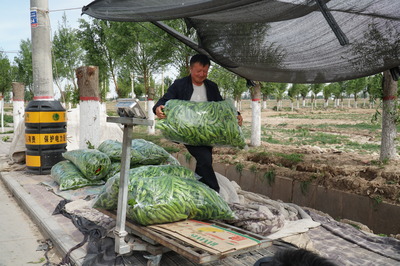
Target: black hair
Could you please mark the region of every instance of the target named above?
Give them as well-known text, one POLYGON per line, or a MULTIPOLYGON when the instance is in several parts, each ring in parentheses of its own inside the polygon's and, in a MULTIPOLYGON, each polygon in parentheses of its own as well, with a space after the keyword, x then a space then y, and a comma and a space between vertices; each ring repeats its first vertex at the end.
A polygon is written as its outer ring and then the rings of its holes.
POLYGON ((304 249, 298 249, 294 250, 290 249, 288 250, 280 251, 276 253, 273 257, 267 257, 259 259, 253 266, 337 266, 336 264, 314 253, 304 249))
POLYGON ((211 65, 210 59, 205 55, 203 54, 195 54, 197 55, 193 55, 190 60, 190 66, 191 66, 195 63, 199 63, 203 66, 211 65))

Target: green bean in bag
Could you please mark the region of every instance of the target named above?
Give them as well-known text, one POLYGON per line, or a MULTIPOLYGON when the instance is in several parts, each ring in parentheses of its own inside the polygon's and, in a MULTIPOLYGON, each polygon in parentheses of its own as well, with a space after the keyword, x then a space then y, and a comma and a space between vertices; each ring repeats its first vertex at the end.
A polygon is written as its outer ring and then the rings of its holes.
POLYGON ((86 179, 80 171, 71 161, 65 160, 66 161, 61 161, 54 165, 51 169, 51 175, 54 180, 59 184, 60 191, 82 188, 82 187, 103 185, 105 182, 102 180, 92 180, 86 179))
POLYGON ((91 149, 79 149, 77 150, 68 151, 62 154, 64 158, 72 162, 83 174, 87 178, 91 180, 100 180, 104 179, 107 175, 110 169, 111 161, 107 154, 104 153, 97 150, 91 149))

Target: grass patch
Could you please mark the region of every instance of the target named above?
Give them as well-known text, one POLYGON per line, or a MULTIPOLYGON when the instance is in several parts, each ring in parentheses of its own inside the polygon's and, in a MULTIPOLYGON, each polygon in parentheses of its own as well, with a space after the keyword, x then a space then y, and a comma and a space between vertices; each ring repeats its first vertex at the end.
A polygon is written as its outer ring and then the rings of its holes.
POLYGON ((263 179, 267 181, 268 185, 271 186, 275 183, 275 180, 276 174, 274 169, 272 169, 267 171, 266 171, 263 176, 263 179))
POLYGON ((235 168, 237 172, 242 173, 243 169, 244 169, 244 165, 241 163, 236 163, 235 168))
POLYGON ((4 114, 4 122, 7 123, 13 123, 13 116, 12 115, 4 114))
POLYGON ((276 139, 271 136, 266 136, 268 137, 262 137, 261 140, 267 142, 267 143, 276 144, 282 144, 282 142, 280 140, 276 139))
POLYGON ((11 134, 15 132, 12 130, 8 130, 10 131, 0 132, 0 134, 11 134))
POLYGON ((274 153, 278 156, 294 163, 298 163, 303 161, 304 155, 305 154, 300 154, 294 153, 290 154, 278 153, 274 153))

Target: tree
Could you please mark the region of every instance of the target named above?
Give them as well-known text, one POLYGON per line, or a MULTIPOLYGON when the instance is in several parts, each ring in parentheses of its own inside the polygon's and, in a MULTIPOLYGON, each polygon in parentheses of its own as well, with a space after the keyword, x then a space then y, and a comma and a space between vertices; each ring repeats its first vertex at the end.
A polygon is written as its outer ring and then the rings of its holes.
POLYGON ((10 62, 8 58, 4 53, 0 51, 0 93, 4 96, 7 92, 11 91, 12 74, 11 72, 12 68, 10 62))
POLYGON ((348 89, 346 89, 349 95, 353 94, 354 98, 354 107, 357 108, 358 106, 357 100, 358 100, 359 93, 365 88, 366 84, 366 78, 364 77, 362 78, 361 78, 350 80, 346 82, 347 88, 348 89))
POLYGON ((252 99, 251 103, 252 111, 251 135, 251 145, 256 147, 261 145, 261 106, 260 102, 261 94, 261 86, 260 82, 256 82, 254 86, 250 88, 251 97, 252 99))
POLYGON ((240 112, 241 106, 241 97, 242 93, 248 89, 246 86, 246 80, 218 65, 213 65, 211 69, 209 74, 209 78, 218 84, 220 91, 224 98, 231 96, 235 101, 236 107, 240 112))
MULTIPOLYGON (((181 42, 174 38, 170 42, 172 46, 174 46, 173 52, 171 55, 172 60, 172 64, 178 71, 178 77, 181 78, 190 74, 189 63, 190 57, 196 53, 193 49, 181 42)), ((184 19, 178 19, 165 22, 168 26, 172 27, 183 35, 195 41, 197 36, 195 29, 187 26, 184 19)))
POLYGON ((117 71, 119 60, 124 57, 122 56, 123 46, 125 43, 122 36, 117 34, 116 33, 115 29, 120 22, 110 22, 110 21, 94 19, 88 22, 80 18, 79 22, 80 24, 78 34, 79 39, 81 39, 82 47, 86 52, 85 54, 84 63, 90 65, 95 65, 99 67, 99 73, 100 89, 103 100, 109 89, 109 83, 108 81, 111 76, 116 90, 118 94, 117 71))
POLYGON ((373 108, 377 99, 381 99, 382 97, 382 80, 383 76, 382 73, 380 73, 375 75, 367 77, 367 80, 366 85, 368 96, 369 94, 369 107, 372 108, 373 108))
POLYGON ((302 106, 305 107, 306 107, 306 98, 308 94, 309 93, 311 88, 310 85, 306 84, 301 84, 299 88, 299 92, 301 96, 303 101, 302 106))
MULTIPOLYGON (((143 76, 145 89, 146 93, 150 99, 154 99, 155 95, 154 86, 150 86, 150 82, 154 73, 160 72, 162 68, 172 62, 173 47, 170 42, 172 37, 168 36, 165 32, 150 23, 143 23, 139 24, 131 23, 132 24, 119 25, 120 28, 125 26, 124 42, 133 43, 129 47, 127 43, 123 46, 125 51, 123 62, 125 67, 127 67, 139 75, 143 76), (131 41, 136 39, 136 43, 131 41)), ((122 30, 117 32, 122 33, 122 30)))
POLYGON ((382 133, 380 157, 381 161, 393 159, 397 157, 395 141, 397 136, 397 132, 396 123, 398 119, 397 95, 398 89, 398 82, 394 81, 389 71, 384 71, 383 78, 383 95, 382 116, 382 133))
POLYGON ((337 87, 337 83, 332 83, 323 87, 322 92, 323 92, 324 102, 324 108, 326 108, 328 107, 328 103, 329 99, 331 96, 333 92, 336 88, 337 87))
POLYGON ((334 82, 328 85, 330 88, 332 96, 333 94, 334 100, 334 107, 336 108, 340 106, 340 100, 342 97, 341 82, 334 82))
POLYGON ((277 101, 277 111, 279 111, 282 106, 282 100, 286 91, 288 84, 286 83, 276 83, 275 89, 274 93, 273 93, 277 101))
POLYGON ((312 100, 311 103, 312 111, 314 107, 318 107, 317 106, 316 100, 317 94, 321 92, 324 86, 324 84, 316 83, 317 84, 312 84, 310 87, 311 93, 312 91, 311 100, 312 100))
POLYGON ((78 36, 77 30, 68 26, 67 18, 65 13, 62 18, 62 21, 54 35, 52 45, 54 59, 53 66, 53 79, 60 91, 65 102, 70 102, 73 98, 65 97, 66 91, 72 89, 72 93, 67 94, 78 94, 78 89, 75 77, 75 70, 82 64, 83 52, 78 36), (62 90, 61 85, 63 80, 67 80, 66 86, 62 90), (72 86, 68 85, 72 84, 72 86))
POLYGON ((21 40, 20 46, 20 50, 14 60, 16 64, 17 70, 15 74, 15 81, 22 82, 28 87, 28 92, 25 93, 25 100, 31 100, 33 97, 33 88, 32 90, 33 82, 32 59, 32 51, 31 42, 28 38, 27 40, 21 40))
POLYGON ((266 82, 260 82, 261 90, 261 92, 263 96, 263 109, 266 109, 267 107, 266 101, 269 95, 272 95, 275 90, 275 87, 276 83, 266 82))
POLYGON ((293 84, 292 85, 288 90, 288 94, 287 92, 289 98, 291 102, 291 109, 293 112, 294 108, 294 101, 297 97, 299 93, 300 84, 295 84, 297 83, 293 84))

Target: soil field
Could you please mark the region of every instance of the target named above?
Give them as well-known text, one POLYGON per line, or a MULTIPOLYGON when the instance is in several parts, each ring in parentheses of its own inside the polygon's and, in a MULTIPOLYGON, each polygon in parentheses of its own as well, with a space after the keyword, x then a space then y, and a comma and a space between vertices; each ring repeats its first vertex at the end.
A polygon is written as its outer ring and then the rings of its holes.
MULTIPOLYGON (((317 184, 323 186, 370 197, 378 204, 383 201, 389 202, 400 206, 400 158, 383 162, 379 161, 381 135, 381 119, 373 119, 377 109, 369 108, 366 104, 358 103, 358 108, 349 107, 347 99, 342 108, 335 108, 331 106, 323 108, 321 99, 318 107, 311 109, 309 101, 305 107, 296 108, 292 111, 289 101, 283 102, 283 108, 279 111, 275 111, 276 101, 268 101, 267 108, 262 110, 261 127, 261 146, 255 147, 250 146, 252 113, 249 100, 242 102, 241 113, 244 119, 242 128, 248 147, 242 150, 224 147, 215 147, 214 152, 214 162, 236 165, 238 170, 246 168, 252 171, 267 172, 265 178, 270 179, 276 176, 292 178, 301 181, 305 190, 309 184, 317 184)), ((160 131, 156 131, 157 136, 149 136, 144 128, 137 127, 134 132, 135 138, 144 138, 159 144, 171 152, 180 151, 190 156, 183 145, 173 143, 160 137, 160 131)), ((355 106, 352 101, 350 105, 355 106)))
MULTIPOLYGON (((270 109, 262 110, 262 143, 260 147, 250 147, 246 150, 239 150, 228 148, 216 148, 214 159, 216 161, 234 164, 240 168, 244 167, 253 171, 262 171, 272 173, 276 176, 287 177, 301 181, 304 186, 311 183, 371 197, 378 203, 384 201, 400 205, 400 159, 384 162, 379 161, 381 133, 380 118, 375 123, 370 122, 377 110, 366 108, 343 108, 312 109, 308 107, 291 111, 291 107, 281 111, 274 111, 270 109)), ((241 111, 244 121, 243 130, 248 144, 250 144, 251 116, 250 102, 243 102, 241 111)), ((273 107, 273 101, 266 106, 273 107)))

